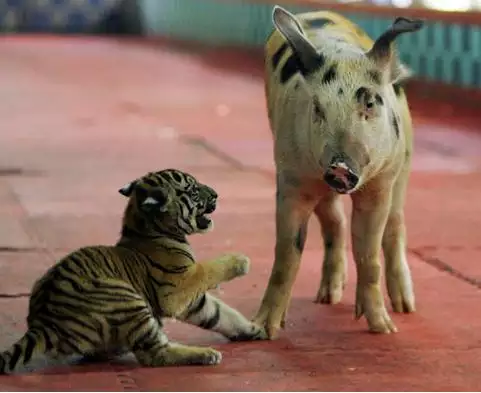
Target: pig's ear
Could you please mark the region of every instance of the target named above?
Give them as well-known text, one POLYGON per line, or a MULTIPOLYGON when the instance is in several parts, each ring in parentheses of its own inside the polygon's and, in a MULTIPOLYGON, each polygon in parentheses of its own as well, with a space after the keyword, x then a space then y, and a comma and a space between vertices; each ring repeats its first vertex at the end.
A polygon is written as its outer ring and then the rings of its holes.
POLYGON ((305 34, 299 22, 295 16, 280 6, 275 6, 273 10, 272 18, 275 28, 284 36, 300 63, 301 69, 301 73, 305 76, 320 69, 323 64, 323 57, 319 55, 313 44, 309 40, 305 34))
POLYGON ((394 21, 392 25, 376 40, 371 49, 367 52, 366 56, 376 64, 376 66, 387 73, 387 79, 388 83, 398 83, 410 77, 411 76, 411 72, 406 66, 402 64, 394 48, 394 43, 397 37, 402 34, 415 32, 419 30, 423 27, 424 23, 422 20, 413 20, 401 17, 397 17, 394 21))

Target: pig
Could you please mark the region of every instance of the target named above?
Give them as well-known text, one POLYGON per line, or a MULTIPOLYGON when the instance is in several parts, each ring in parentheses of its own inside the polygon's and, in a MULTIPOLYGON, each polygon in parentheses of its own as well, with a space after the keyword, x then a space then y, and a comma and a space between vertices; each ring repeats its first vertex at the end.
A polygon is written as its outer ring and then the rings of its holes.
POLYGON ((404 214, 405 195, 409 177, 412 152, 412 121, 403 85, 413 74, 401 61, 394 46, 395 38, 404 33, 415 32, 423 27, 424 21, 397 17, 387 30, 374 41, 359 27, 341 15, 327 11, 308 12, 295 15, 280 6, 275 6, 271 15, 275 29, 265 44, 265 90, 268 116, 273 139, 276 174, 276 234, 275 259, 268 284, 254 321, 265 328, 270 339, 275 338, 280 328, 284 327, 292 290, 300 264, 307 233, 308 222, 313 212, 320 223, 324 248, 321 279, 315 302, 325 304, 335 304, 341 301, 347 277, 347 222, 341 197, 348 194, 352 201, 351 240, 357 275, 355 306, 355 319, 365 316, 369 331, 375 333, 392 333, 397 331, 384 302, 381 285, 381 249, 384 255, 384 273, 389 298, 394 312, 415 312, 415 299, 411 274, 406 255, 406 232, 404 214))

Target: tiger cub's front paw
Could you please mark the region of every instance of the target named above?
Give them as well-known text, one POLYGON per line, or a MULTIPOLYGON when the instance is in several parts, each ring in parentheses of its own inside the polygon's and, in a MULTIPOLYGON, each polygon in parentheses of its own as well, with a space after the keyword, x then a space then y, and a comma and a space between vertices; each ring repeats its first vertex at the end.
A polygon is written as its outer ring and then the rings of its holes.
POLYGON ((223 263, 228 263, 231 267, 232 277, 238 277, 246 275, 249 271, 250 265, 250 259, 246 255, 238 253, 232 253, 234 254, 229 254, 222 257, 223 263))
POLYGON ((246 332, 238 334, 234 336, 229 337, 229 340, 235 342, 245 341, 249 341, 268 340, 268 336, 266 330, 262 327, 259 326, 255 324, 252 324, 251 327, 250 332, 246 332))

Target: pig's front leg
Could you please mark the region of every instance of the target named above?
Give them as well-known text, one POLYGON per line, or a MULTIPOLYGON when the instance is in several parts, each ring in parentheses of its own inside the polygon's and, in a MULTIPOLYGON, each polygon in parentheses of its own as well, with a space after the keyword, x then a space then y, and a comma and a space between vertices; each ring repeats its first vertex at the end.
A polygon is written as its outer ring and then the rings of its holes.
POLYGON ((355 315, 358 320, 363 314, 367 321, 370 331, 374 333, 390 333, 398 331, 386 309, 381 289, 381 266, 380 257, 383 234, 390 208, 391 196, 391 184, 367 187, 353 195, 352 229, 351 227, 354 258, 356 263, 357 275, 356 298, 355 315))

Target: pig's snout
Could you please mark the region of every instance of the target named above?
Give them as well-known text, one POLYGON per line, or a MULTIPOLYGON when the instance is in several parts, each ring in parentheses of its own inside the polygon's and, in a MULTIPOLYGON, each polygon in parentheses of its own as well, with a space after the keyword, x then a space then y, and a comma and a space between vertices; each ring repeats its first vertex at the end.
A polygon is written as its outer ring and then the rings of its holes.
POLYGON ((331 164, 324 174, 324 180, 332 189, 341 194, 346 194, 353 190, 357 185, 359 181, 359 177, 343 162, 336 162, 331 164))

